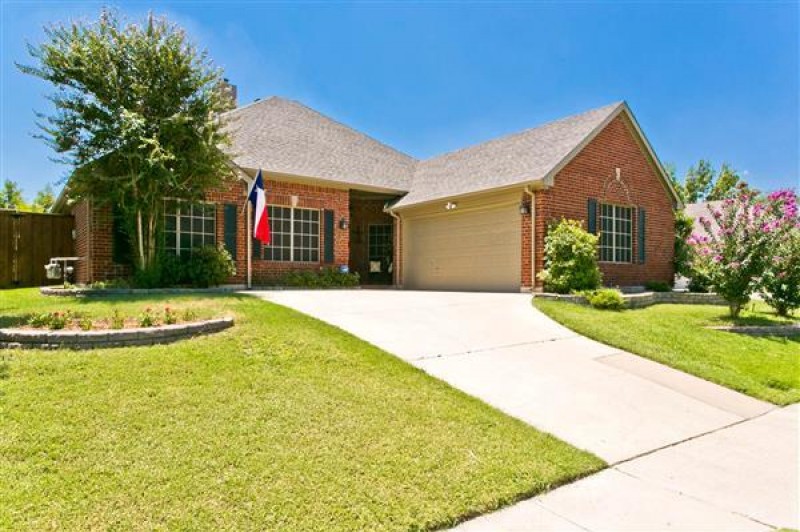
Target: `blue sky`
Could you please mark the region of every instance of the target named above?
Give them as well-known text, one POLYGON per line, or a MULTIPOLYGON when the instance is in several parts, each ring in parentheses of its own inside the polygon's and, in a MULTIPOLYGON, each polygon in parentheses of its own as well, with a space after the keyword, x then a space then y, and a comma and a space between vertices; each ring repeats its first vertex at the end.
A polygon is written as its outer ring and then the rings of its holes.
MULTIPOLYGON (((411 155, 424 158, 622 99, 627 100, 662 161, 676 164, 679 174, 700 158, 729 162, 758 188, 798 187, 799 64, 798 3, 585 3, 342 3, 184 2, 120 2, 111 4, 135 19, 152 10, 181 24, 238 86, 241 104, 274 94, 296 99, 411 155)), ((20 181, 29 198, 47 182, 57 182, 69 169, 50 161, 48 148, 35 137, 35 111, 49 112, 48 85, 18 72, 13 62, 27 62, 25 42, 40 42, 44 23, 78 17, 96 18, 102 3, 24 2, 1 0, 0 64, 0 177, 20 181)))

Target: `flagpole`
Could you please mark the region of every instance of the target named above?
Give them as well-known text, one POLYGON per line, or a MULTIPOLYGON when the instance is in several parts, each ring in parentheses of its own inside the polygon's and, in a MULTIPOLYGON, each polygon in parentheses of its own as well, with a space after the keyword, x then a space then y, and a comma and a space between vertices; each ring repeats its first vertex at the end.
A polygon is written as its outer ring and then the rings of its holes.
POLYGON ((247 213, 246 215, 247 225, 246 223, 247 231, 246 241, 247 243, 247 289, 252 289, 252 226, 251 228, 252 220, 252 206, 249 200, 247 202, 246 209, 247 213))

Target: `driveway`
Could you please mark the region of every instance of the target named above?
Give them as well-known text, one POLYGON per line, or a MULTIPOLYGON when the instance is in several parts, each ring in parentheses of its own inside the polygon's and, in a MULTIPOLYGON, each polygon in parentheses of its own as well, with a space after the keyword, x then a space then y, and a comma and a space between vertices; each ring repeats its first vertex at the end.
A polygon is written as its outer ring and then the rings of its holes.
POLYGON ((798 527, 797 447, 797 408, 781 409, 631 354, 597 343, 558 325, 531 306, 530 295, 379 290, 350 290, 346 291, 255 291, 255 295, 300 311, 337 326, 372 343, 497 408, 606 460, 613 468, 544 495, 462 525, 465 529, 508 530, 552 529, 603 530, 679 529, 762 530, 766 525, 798 527))

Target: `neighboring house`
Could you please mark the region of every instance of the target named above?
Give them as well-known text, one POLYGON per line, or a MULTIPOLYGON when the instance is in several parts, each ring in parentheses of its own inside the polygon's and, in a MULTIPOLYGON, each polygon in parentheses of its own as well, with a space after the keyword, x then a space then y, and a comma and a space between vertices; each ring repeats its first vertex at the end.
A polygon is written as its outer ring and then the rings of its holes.
MULTIPOLYGON (((262 168, 265 176, 273 241, 268 247, 252 241, 252 283, 267 283, 292 270, 345 266, 360 274, 363 284, 384 284, 413 289, 442 289, 516 291, 542 287, 535 275, 544 267, 544 239, 549 223, 564 218, 584 219, 589 230, 601 234, 600 261, 606 285, 635 286, 651 280, 673 281, 674 209, 680 204, 669 180, 626 103, 617 103, 426 160, 417 160, 294 101, 274 97, 243 106, 227 114, 233 138, 233 159, 242 179, 221 190, 208 191, 205 203, 193 205, 168 201, 165 218, 167 251, 183 254, 200 245, 223 241, 236 259, 238 273, 231 283, 244 283, 247 270, 246 220, 242 212, 248 181, 262 168)), ((111 278, 125 273, 110 210, 96 208, 86 201, 72 205, 62 196, 56 208, 75 213, 77 255, 85 258, 77 270, 79 283, 111 278)))
POLYGON ((684 213, 693 219, 693 234, 704 235, 708 235, 700 219, 702 217, 710 221, 712 231, 716 233, 719 228, 718 224, 712 213, 720 208, 724 200, 718 200, 714 201, 700 202, 686 205, 684 209, 684 213))

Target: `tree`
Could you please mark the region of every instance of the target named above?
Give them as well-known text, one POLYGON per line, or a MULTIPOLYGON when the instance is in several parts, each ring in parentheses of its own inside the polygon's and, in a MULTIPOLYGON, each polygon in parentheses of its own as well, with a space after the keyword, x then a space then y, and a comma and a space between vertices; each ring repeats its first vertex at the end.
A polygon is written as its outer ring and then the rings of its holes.
POLYGON ((38 46, 28 46, 35 66, 18 65, 21 71, 51 82, 57 90, 50 97, 56 112, 49 116, 41 115, 42 138, 74 168, 69 184, 71 194, 78 198, 91 198, 99 204, 113 205, 121 212, 132 243, 136 266, 143 270, 155 265, 164 198, 197 199, 209 188, 217 186, 233 175, 225 149, 231 142, 218 115, 230 107, 229 97, 221 89, 222 77, 206 54, 189 42, 183 30, 164 19, 150 15, 143 24, 128 23, 105 9, 95 23, 75 22, 45 27, 46 41, 38 46))
POLYGON ((768 208, 767 215, 771 220, 770 229, 772 233, 770 252, 765 265, 765 270, 761 278, 760 286, 765 301, 781 316, 786 316, 800 307, 800 209, 797 196, 793 191, 781 190, 767 196, 768 208))
POLYGON ((696 203, 705 199, 711 189, 716 174, 710 162, 702 158, 695 167, 695 165, 690 166, 684 179, 684 188, 686 196, 687 203, 696 203))
POLYGON ((2 186, 2 190, 0 190, 0 208, 23 210, 27 208, 23 198, 21 189, 18 183, 9 179, 5 179, 2 186))
MULTIPOLYGON (((723 163, 715 181, 710 191, 704 199, 710 201, 722 200, 735 197, 742 189, 739 184, 744 183, 737 172, 726 163, 723 163)), ((745 189, 750 188, 745 186, 745 189)))
POLYGON ((55 202, 55 195, 53 191, 52 186, 48 183, 44 188, 37 193, 32 204, 32 210, 43 212, 49 212, 55 202))
POLYGON ((796 199, 793 193, 785 191, 770 194, 764 201, 740 183, 737 197, 724 200, 719 208, 712 210, 712 216, 716 220, 717 229, 706 216, 698 218, 704 229, 705 235, 692 235, 687 242, 697 249, 693 256, 692 268, 707 275, 714 290, 728 301, 731 316, 736 318, 760 282, 774 251, 774 242, 782 240, 790 228, 796 228, 798 224, 796 199))

